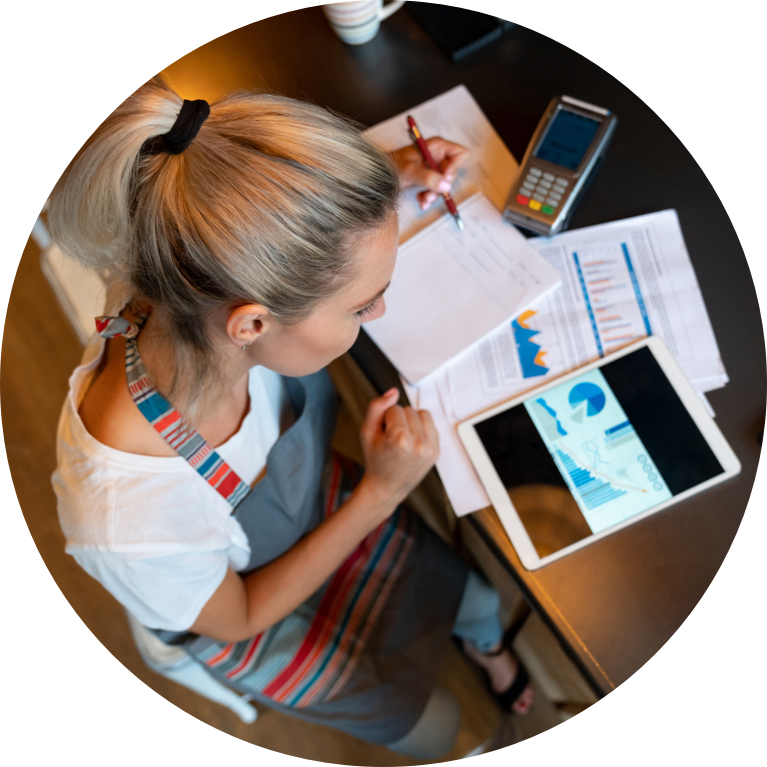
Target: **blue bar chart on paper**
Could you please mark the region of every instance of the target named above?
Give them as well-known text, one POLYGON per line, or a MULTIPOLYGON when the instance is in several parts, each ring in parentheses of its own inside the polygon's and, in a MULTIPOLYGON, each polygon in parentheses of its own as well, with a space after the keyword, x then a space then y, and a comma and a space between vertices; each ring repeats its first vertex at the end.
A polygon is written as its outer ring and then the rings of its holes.
POLYGON ((592 531, 597 533, 634 516, 671 497, 671 493, 652 459, 601 372, 595 369, 546 391, 543 395, 525 401, 525 407, 592 531))
POLYGON ((640 338, 651 335, 652 331, 642 291, 627 242, 615 246, 586 248, 572 254, 585 304, 588 312, 600 356, 640 338))

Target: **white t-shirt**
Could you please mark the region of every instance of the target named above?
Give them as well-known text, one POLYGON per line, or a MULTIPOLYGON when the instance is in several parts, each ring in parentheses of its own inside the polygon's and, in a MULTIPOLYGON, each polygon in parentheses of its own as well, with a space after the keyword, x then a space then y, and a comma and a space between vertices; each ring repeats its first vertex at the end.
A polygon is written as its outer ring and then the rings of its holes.
MULTIPOLYGON (((141 622, 148 627, 182 631, 188 629, 223 580, 228 567, 241 571, 249 561, 249 544, 238 522, 231 515, 231 505, 181 457, 152 457, 123 452, 101 444, 87 432, 77 412, 105 346, 105 340, 95 335, 86 349, 82 364, 71 374, 69 392, 60 418, 57 441, 58 467, 52 478, 58 501, 58 515, 66 540, 66 551, 141 622)), ((258 366, 249 375, 250 409, 237 434, 215 449, 244 481, 251 485, 266 465, 266 455, 280 435, 280 416, 289 401, 278 374, 258 366)))

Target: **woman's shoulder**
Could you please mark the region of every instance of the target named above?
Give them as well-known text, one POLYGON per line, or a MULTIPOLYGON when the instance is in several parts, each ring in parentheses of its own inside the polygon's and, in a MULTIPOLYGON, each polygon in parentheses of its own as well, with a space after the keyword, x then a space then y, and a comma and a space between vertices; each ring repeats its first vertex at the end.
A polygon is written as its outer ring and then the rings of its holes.
POLYGON ((137 554, 157 556, 192 550, 223 549, 229 545, 230 509, 211 488, 210 493, 182 457, 164 458, 123 453, 82 438, 64 417, 59 438, 59 462, 51 480, 57 499, 57 509, 68 552, 91 550, 132 556, 137 554))
POLYGON ((78 415, 88 433, 98 442, 108 447, 122 452, 157 457, 171 457, 177 454, 157 432, 136 407, 128 389, 124 363, 125 343, 120 337, 106 341, 102 358, 87 389, 79 400, 78 415))

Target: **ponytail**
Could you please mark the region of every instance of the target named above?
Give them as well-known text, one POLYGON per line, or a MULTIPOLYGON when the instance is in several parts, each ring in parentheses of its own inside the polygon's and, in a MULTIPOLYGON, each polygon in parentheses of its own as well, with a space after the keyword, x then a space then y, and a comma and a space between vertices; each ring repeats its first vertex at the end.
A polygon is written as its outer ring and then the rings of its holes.
POLYGON ((48 218, 53 236, 64 252, 96 270, 107 269, 128 285, 132 297, 162 308, 176 353, 176 378, 166 395, 171 399, 181 380, 201 380, 200 394, 215 377, 216 366, 205 322, 215 309, 241 301, 262 303, 278 321, 288 325, 305 318, 323 300, 345 285, 352 273, 351 250, 357 236, 382 225, 395 213, 400 184, 392 161, 363 138, 357 126, 318 107, 271 94, 239 92, 210 105, 210 114, 194 139, 180 154, 147 152, 153 138, 171 131, 183 100, 158 78, 144 85, 110 115, 76 155, 53 190, 48 218))

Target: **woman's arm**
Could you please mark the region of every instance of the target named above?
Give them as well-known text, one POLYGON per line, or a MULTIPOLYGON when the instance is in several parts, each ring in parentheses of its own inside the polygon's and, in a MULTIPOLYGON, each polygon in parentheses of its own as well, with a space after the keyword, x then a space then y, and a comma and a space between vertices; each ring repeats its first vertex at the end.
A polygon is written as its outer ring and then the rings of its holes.
POLYGON ((363 539, 395 511, 397 507, 420 482, 435 462, 439 453, 437 433, 429 412, 396 406, 397 390, 393 389, 371 402, 361 430, 361 438, 366 464, 365 475, 346 503, 336 512, 276 560, 243 578, 230 569, 221 585, 201 611, 191 631, 223 641, 240 641, 259 633, 285 617, 316 591, 343 562, 363 539))
POLYGON ((364 478, 346 503, 334 514, 303 538, 282 556, 244 578, 229 569, 221 585, 204 607, 191 629, 196 633, 225 641, 240 641, 259 633, 288 615, 317 590, 352 552, 362 539, 395 510, 396 505, 387 499, 377 497, 364 478))

